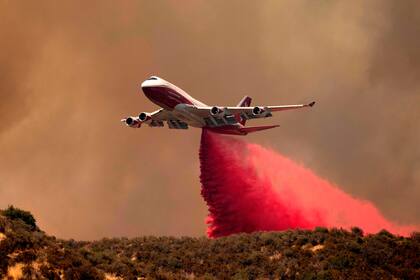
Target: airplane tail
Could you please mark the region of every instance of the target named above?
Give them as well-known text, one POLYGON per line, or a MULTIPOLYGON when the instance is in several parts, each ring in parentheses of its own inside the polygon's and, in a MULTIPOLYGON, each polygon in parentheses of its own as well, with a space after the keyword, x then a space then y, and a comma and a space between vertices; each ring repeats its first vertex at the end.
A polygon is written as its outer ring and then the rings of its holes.
MULTIPOLYGON (((252 98, 248 96, 244 96, 238 104, 237 107, 249 107, 251 104, 252 98)), ((246 121, 246 119, 242 118, 239 113, 236 117, 239 122, 243 125, 245 125, 246 121)))
POLYGON ((239 130, 245 134, 246 134, 263 130, 265 130, 275 128, 280 126, 278 125, 271 125, 267 126, 263 126, 249 127, 244 127, 239 130))

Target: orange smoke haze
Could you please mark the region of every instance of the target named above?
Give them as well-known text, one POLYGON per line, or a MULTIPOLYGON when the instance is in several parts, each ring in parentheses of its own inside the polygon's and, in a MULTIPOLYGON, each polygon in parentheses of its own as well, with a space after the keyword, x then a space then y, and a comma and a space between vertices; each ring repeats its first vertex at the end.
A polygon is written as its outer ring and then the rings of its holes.
POLYGON ((206 208, 200 194, 198 150, 200 130, 178 131, 144 128, 136 130, 123 127, 119 121, 122 117, 157 108, 138 91, 141 81, 153 74, 164 77, 207 104, 235 104, 246 94, 253 97, 256 104, 274 104, 319 101, 312 111, 300 112, 283 112, 259 124, 280 123, 280 128, 246 137, 253 141, 268 146, 305 165, 357 197, 373 201, 387 218, 406 224, 420 224, 420 168, 420 109, 420 38, 418 34, 420 4, 416 1, 247 1, 147 1, 32 1, 0 1, 0 208, 12 204, 32 211, 43 229, 56 236, 89 239, 105 236, 132 236, 148 234, 171 235, 204 235, 206 208))

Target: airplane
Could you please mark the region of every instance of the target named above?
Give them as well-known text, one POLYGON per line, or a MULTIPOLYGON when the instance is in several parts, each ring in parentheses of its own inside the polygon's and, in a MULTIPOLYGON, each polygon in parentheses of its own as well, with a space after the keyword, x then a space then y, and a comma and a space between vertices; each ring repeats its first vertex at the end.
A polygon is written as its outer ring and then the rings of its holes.
POLYGON ((163 127, 165 121, 170 129, 187 129, 190 127, 204 128, 212 132, 221 134, 240 135, 246 135, 250 133, 274 128, 280 125, 253 126, 249 127, 245 126, 246 121, 250 119, 254 119, 271 117, 273 112, 312 107, 315 103, 291 105, 269 106, 260 106, 250 107, 252 99, 248 96, 244 96, 237 106, 209 106, 193 98, 182 89, 159 77, 155 76, 151 76, 140 85, 146 97, 161 108, 153 112, 142 112, 136 117, 131 116, 120 120, 131 128, 140 128, 144 123, 152 127, 163 127))

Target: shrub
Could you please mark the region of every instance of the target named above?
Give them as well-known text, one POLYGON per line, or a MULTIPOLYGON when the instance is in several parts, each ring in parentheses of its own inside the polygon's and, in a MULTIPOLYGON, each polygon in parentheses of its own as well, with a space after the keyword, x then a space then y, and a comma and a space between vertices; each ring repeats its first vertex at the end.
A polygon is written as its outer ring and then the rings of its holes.
POLYGON ((328 228, 324 227, 315 227, 314 231, 317 232, 324 233, 328 233, 328 228))
POLYGON ((30 226, 33 230, 37 228, 36 223, 36 221, 32 214, 28 211, 25 211, 18 208, 16 208, 12 205, 7 208, 7 209, 2 211, 2 214, 8 218, 12 220, 17 220, 17 219, 21 220, 26 224, 30 226))
POLYGON ((394 236, 393 234, 388 231, 384 229, 383 229, 377 234, 380 236, 391 238, 395 237, 394 236))
POLYGON ((417 231, 413 232, 412 232, 410 236, 411 239, 415 241, 420 243, 420 232, 415 232, 417 231))
POLYGON ((357 227, 352 227, 351 230, 352 233, 357 236, 363 236, 363 230, 361 228, 357 227))

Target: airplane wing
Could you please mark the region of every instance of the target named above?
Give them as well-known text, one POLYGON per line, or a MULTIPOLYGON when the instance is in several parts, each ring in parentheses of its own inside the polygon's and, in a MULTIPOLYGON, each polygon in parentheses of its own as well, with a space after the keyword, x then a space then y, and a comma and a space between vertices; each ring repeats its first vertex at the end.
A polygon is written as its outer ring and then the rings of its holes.
POLYGON ((166 110, 162 109, 160 109, 150 113, 150 115, 151 119, 157 121, 165 121, 169 120, 174 119, 174 118, 170 112, 166 110))
POLYGON ((233 107, 201 106, 197 106, 186 104, 178 104, 173 111, 162 109, 149 113, 143 112, 137 117, 130 117, 120 120, 130 127, 141 127, 142 124, 147 124, 152 127, 160 127, 164 126, 164 122, 167 122, 169 128, 178 129, 188 129, 188 124, 192 122, 198 125, 210 127, 217 127, 227 125, 235 125, 242 120, 271 117, 273 112, 304 108, 313 106, 316 102, 312 102, 307 104, 272 106, 267 106, 243 107, 237 106, 233 107))
POLYGON ((315 103, 316 102, 312 102, 308 104, 287 105, 273 106, 266 106, 246 107, 227 107, 227 110, 233 114, 242 113, 250 113, 250 114, 259 112, 259 110, 264 110, 268 112, 275 112, 288 110, 297 109, 308 107, 312 107, 315 103))
POLYGON ((202 120, 207 127, 216 127, 226 125, 232 125, 236 124, 241 120, 246 120, 250 119, 271 117, 273 112, 304 108, 313 106, 316 102, 312 102, 307 104, 272 106, 267 106, 243 107, 237 106, 233 107, 203 106, 197 106, 185 104, 179 104, 177 109, 181 111, 190 118, 198 118, 202 120))
POLYGON ((257 118, 271 117, 273 112, 305 108, 314 106, 315 102, 312 102, 307 104, 286 105, 274 106, 266 106, 244 107, 206 107, 201 107, 191 106, 185 107, 185 111, 186 110, 199 116, 204 118, 207 117, 220 117, 233 115, 239 115, 246 118, 246 119, 257 118))

